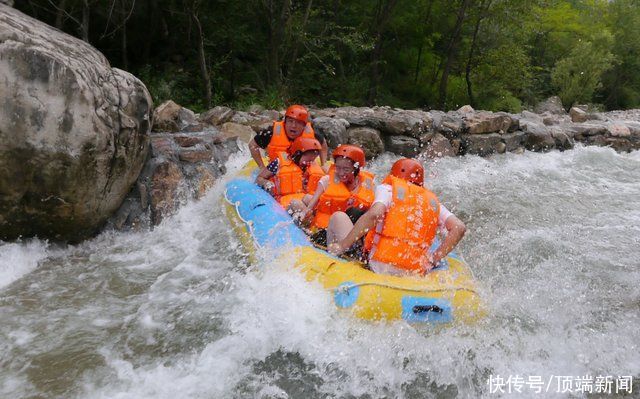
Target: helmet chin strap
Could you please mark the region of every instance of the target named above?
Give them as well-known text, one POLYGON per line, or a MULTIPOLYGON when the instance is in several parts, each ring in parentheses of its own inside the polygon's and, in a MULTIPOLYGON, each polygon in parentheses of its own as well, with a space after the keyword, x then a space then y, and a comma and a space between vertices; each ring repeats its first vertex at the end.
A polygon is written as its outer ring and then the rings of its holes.
POLYGON ((301 151, 297 151, 296 153, 291 156, 291 158, 294 162, 295 164, 300 165, 300 159, 303 153, 301 151))

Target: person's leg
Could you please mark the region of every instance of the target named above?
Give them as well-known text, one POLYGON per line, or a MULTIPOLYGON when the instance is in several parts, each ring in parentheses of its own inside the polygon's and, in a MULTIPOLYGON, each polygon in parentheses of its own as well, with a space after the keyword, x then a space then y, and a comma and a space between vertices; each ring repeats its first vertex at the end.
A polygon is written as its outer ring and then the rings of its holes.
MULTIPOLYGON (((307 210, 308 206, 307 206, 310 201, 312 197, 308 194, 300 199, 296 199, 292 200, 287 209, 288 213, 295 219, 299 221, 302 216, 303 212, 307 210)), ((303 221, 306 225, 310 221, 308 218, 303 221)))
POLYGON ((327 230, 327 245, 338 242, 344 239, 351 230, 353 228, 353 224, 347 214, 343 212, 336 212, 330 217, 329 224, 327 230))
POLYGON ((303 211, 307 208, 304 202, 304 197, 302 200, 298 199, 292 199, 287 209, 287 211, 291 214, 295 214, 303 211))

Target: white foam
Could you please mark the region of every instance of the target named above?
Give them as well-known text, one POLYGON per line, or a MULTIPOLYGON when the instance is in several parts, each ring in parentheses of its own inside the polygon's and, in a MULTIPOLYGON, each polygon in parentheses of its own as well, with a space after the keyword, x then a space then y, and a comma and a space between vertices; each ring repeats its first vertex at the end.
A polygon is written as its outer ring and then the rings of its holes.
MULTIPOLYGON (((488 397, 487 375, 580 375, 584 374, 639 375, 640 369, 636 343, 640 341, 638 301, 639 218, 638 153, 620 154, 601 148, 579 148, 563 153, 507 155, 485 159, 474 157, 446 158, 427 165, 428 184, 470 228, 459 249, 474 271, 490 310, 490 317, 476 326, 454 326, 442 329, 396 323, 372 323, 359 320, 336 308, 331 294, 290 268, 293 259, 275 260, 279 254, 259 252, 262 260, 250 268, 222 212, 222 191, 231 174, 222 177, 202 200, 188 204, 149 233, 107 233, 61 254, 47 270, 46 280, 36 272, 27 292, 19 294, 30 302, 6 301, 9 316, 1 319, 0 334, 14 331, 0 347, 4 357, 15 359, 0 375, 2 397, 54 396, 40 380, 37 391, 29 380, 39 378, 27 364, 43 354, 57 354, 61 347, 74 347, 103 360, 87 371, 70 368, 65 372, 78 374, 62 395, 86 398, 297 397, 427 397, 431 396, 488 397)), ((396 158, 386 154, 370 164, 381 178, 396 158)), ((249 158, 245 152, 230 161, 229 170, 238 170, 249 158)), ((15 256, 23 260, 32 257, 24 242, 15 256)), ((45 256, 48 250, 31 251, 45 256)))
POLYGON ((0 288, 7 286, 20 278, 36 269, 40 261, 47 257, 48 242, 35 239, 32 239, 25 242, 7 243, 0 241, 0 288))

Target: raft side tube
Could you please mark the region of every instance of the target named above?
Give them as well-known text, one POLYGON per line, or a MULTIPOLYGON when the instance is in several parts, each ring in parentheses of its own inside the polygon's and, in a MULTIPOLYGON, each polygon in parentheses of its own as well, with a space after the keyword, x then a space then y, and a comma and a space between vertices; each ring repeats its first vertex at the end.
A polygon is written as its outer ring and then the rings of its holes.
POLYGON ((244 179, 233 179, 226 184, 225 195, 226 200, 235 207, 239 217, 245 224, 247 229, 259 247, 267 247, 274 250, 281 249, 285 247, 310 247, 311 244, 304 232, 295 225, 291 217, 279 204, 274 198, 251 181, 244 179))

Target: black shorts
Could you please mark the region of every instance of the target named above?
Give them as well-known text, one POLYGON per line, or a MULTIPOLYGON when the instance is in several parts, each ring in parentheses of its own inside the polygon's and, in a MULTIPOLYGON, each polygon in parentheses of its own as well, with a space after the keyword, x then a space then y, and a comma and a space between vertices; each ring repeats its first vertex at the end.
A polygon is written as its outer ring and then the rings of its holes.
MULTIPOLYGON (((367 257, 364 248, 364 237, 356 241, 343 255, 361 262, 366 263, 367 257)), ((310 236, 311 241, 318 246, 325 248, 327 247, 327 233, 326 229, 321 229, 310 236)), ((354 224, 366 211, 351 207, 347 209, 345 212, 354 224)))
POLYGON ((359 208, 349 207, 345 212, 349 217, 351 221, 351 222, 355 224, 358 219, 365 213, 366 213, 366 210, 358 209, 359 208))

